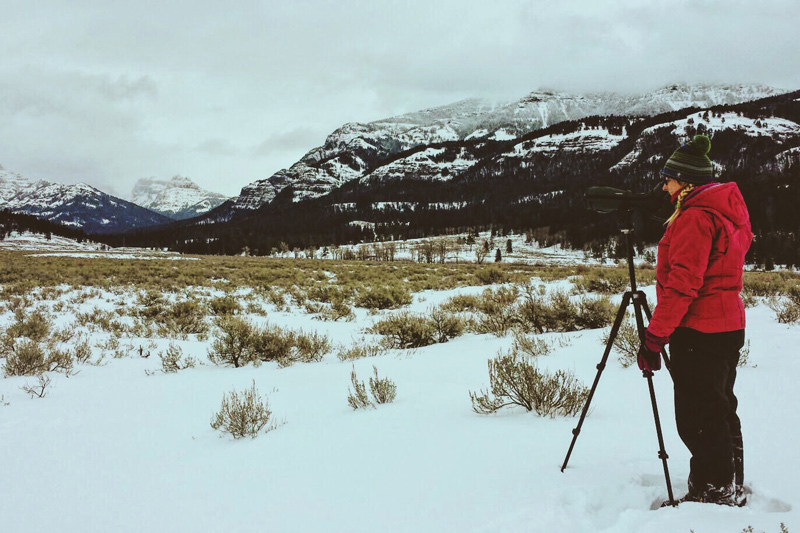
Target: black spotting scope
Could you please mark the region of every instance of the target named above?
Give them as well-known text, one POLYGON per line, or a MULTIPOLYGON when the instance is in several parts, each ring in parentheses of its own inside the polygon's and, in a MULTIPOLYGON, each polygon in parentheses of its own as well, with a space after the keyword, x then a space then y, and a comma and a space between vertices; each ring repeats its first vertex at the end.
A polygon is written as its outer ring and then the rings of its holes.
POLYGON ((605 186, 599 186, 591 187, 586 191, 584 199, 586 207, 591 210, 600 213, 609 213, 617 211, 630 211, 639 209, 644 210, 654 210, 658 209, 660 201, 663 200, 665 194, 662 189, 662 184, 658 184, 652 191, 644 193, 634 193, 628 190, 623 190, 605 186))

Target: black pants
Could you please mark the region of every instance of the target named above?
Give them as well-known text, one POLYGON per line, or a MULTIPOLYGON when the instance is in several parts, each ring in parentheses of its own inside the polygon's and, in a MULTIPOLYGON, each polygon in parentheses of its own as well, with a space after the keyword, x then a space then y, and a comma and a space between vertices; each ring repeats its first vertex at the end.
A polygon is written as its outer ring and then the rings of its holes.
POLYGON ((675 414, 679 436, 692 454, 690 465, 690 489, 702 490, 708 485, 719 487, 729 486, 734 479, 739 487, 743 482, 743 446, 740 420, 736 413, 738 401, 733 391, 740 351, 744 343, 744 330, 720 333, 704 333, 688 328, 677 328, 670 339, 671 369, 674 385, 675 414))

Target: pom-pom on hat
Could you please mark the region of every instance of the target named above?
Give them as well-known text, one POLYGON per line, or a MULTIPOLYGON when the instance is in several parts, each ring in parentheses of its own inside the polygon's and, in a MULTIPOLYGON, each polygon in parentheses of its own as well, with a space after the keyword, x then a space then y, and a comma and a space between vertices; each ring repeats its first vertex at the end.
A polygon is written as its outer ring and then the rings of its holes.
POLYGON ((713 165, 708 155, 711 145, 709 137, 702 135, 696 135, 693 139, 676 150, 668 160, 661 172, 664 176, 683 182, 699 185, 711 182, 713 178, 713 165))

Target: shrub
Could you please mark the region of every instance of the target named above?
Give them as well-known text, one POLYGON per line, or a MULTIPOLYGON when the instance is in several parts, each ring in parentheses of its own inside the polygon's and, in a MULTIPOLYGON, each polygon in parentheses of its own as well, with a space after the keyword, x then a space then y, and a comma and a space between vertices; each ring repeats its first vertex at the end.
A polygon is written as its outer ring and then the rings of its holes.
POLYGON ((229 315, 217 318, 215 322, 220 329, 209 353, 209 359, 216 364, 232 364, 237 367, 253 362, 277 361, 281 366, 287 366, 295 362, 312 362, 321 360, 331 349, 331 343, 327 336, 315 332, 309 333, 297 332, 267 323, 263 328, 256 328, 249 322, 236 316, 229 315))
POLYGON ((6 286, 1 294, 2 294, 3 298, 7 300, 6 306, 8 310, 15 314, 19 312, 23 312, 31 307, 32 303, 28 295, 16 296, 12 295, 12 293, 8 291, 8 287, 6 286))
POLYGON ((71 353, 68 351, 59 350, 50 345, 48 348, 50 352, 46 359, 47 371, 54 372, 60 372, 68 376, 73 375, 74 359, 71 353))
POLYGON ((312 300, 308 300, 304 305, 304 309, 306 313, 311 314, 317 314, 321 313, 325 310, 325 306, 318 302, 312 300))
POLYGON ((263 306, 257 302, 249 302, 245 308, 245 312, 249 314, 257 315, 266 317, 267 313, 263 306))
POLYGON ((784 271, 779 273, 751 272, 745 272, 743 278, 743 295, 758 297, 773 298, 787 293, 790 287, 797 285, 798 281, 796 275, 784 271))
POLYGON ((325 320, 336 321, 340 320, 351 321, 355 319, 355 314, 349 305, 343 300, 336 300, 331 303, 329 307, 324 307, 318 315, 320 319, 325 320))
POLYGON ((611 301, 608 297, 604 296, 600 298, 595 298, 581 297, 577 304, 576 318, 575 322, 577 329, 596 329, 608 326, 614 321, 618 308, 611 301))
POLYGON ((305 303, 307 299, 307 295, 299 286, 293 286, 285 292, 290 296, 292 303, 301 308, 305 303))
POLYGON ((49 347, 50 351, 49 355, 45 355, 44 351, 39 344, 31 340, 16 341, 12 339, 6 347, 7 353, 5 368, 6 377, 15 376, 36 375, 50 371, 58 371, 71 375, 74 365, 74 359, 70 353, 58 350, 53 347, 49 347))
POLYGON ((15 338, 9 336, 4 333, 0 334, 0 358, 6 358, 13 350, 16 340, 15 338))
POLYGON ((597 292, 605 294, 618 293, 624 292, 629 284, 629 275, 627 270, 617 269, 593 269, 575 278, 573 282, 576 292, 580 293, 589 292, 597 292))
POLYGON ((7 354, 5 369, 5 373, 6 377, 14 376, 35 375, 40 374, 48 370, 45 355, 39 344, 31 340, 26 340, 17 342, 12 341, 10 350, 7 354))
POLYGON ((288 360, 291 354, 292 349, 296 343, 296 339, 295 334, 291 331, 283 329, 276 325, 267 324, 262 329, 253 329, 251 333, 252 350, 255 357, 262 361, 275 361, 288 360))
POLYGON ((42 342, 49 336, 52 329, 52 324, 49 318, 40 310, 36 310, 26 316, 22 311, 15 313, 17 320, 7 328, 7 334, 12 337, 25 337, 35 342, 42 342))
POLYGON ((516 304, 519 294, 518 286, 511 287, 501 287, 495 290, 486 289, 478 300, 478 312, 473 328, 477 333, 490 333, 500 336, 504 335, 518 323, 516 304))
POLYGON ((169 307, 159 317, 159 321, 166 332, 175 332, 182 335, 191 334, 206 334, 209 328, 205 320, 205 315, 202 306, 195 300, 187 300, 178 302, 169 307))
POLYGON ((161 360, 162 370, 165 373, 174 373, 187 368, 194 368, 196 365, 196 360, 190 356, 184 357, 181 348, 171 343, 165 353, 158 353, 161 360))
POLYGON ((504 283, 508 281, 508 276, 504 271, 499 268, 494 266, 480 269, 474 275, 481 284, 486 285, 504 283))
POLYGON ((521 353, 529 357, 536 357, 549 354, 552 350, 552 346, 548 342, 543 339, 539 339, 532 336, 528 336, 520 332, 515 332, 514 337, 514 341, 512 349, 516 352, 521 353))
POLYGON ((80 338, 74 345, 73 352, 73 356, 76 361, 80 363, 88 363, 92 357, 92 353, 90 345, 86 338, 80 338))
POLYGON ((72 341, 76 334, 76 326, 74 323, 70 325, 63 328, 54 328, 50 337, 51 342, 68 343, 72 341))
POLYGON ((351 381, 353 388, 353 390, 348 389, 348 403, 354 410, 362 408, 374 407, 374 404, 370 401, 366 391, 366 387, 363 381, 359 381, 353 366, 351 373, 351 381))
POLYGON ((21 387, 23 391, 27 393, 32 398, 36 397, 41 398, 45 397, 47 394, 47 388, 51 382, 51 378, 43 374, 39 374, 38 376, 37 384, 34 385, 26 384, 21 387))
POLYGON ((137 304, 142 307, 137 313, 141 318, 148 319, 154 319, 165 311, 165 303, 162 293, 155 291, 149 290, 143 293, 139 292, 137 299, 137 304))
POLYGON ((76 314, 76 318, 79 325, 87 327, 91 332, 98 328, 103 331, 111 333, 118 336, 125 332, 127 329, 120 321, 116 319, 116 314, 112 311, 108 311, 95 307, 89 312, 76 314))
POLYGON ((597 299, 582 297, 576 303, 571 300, 568 294, 559 290, 547 295, 530 291, 525 294, 524 299, 518 310, 520 326, 525 330, 540 333, 552 331, 565 332, 604 327, 613 321, 616 315, 617 309, 606 296, 597 299))
POLYGON ((749 364, 750 346, 750 340, 748 339, 745 344, 740 351, 740 355, 739 359, 737 363, 737 367, 744 367, 749 364))
POLYGON ((214 298, 208 302, 209 307, 212 313, 217 316, 231 315, 240 313, 242 309, 239 303, 233 296, 227 295, 223 297, 214 298))
POLYGON ((316 332, 306 333, 301 331, 295 334, 295 344, 296 352, 292 358, 303 362, 318 362, 322 360, 326 354, 331 351, 331 343, 329 338, 325 335, 316 332))
POLYGON ((548 304, 548 300, 546 295, 543 291, 535 292, 532 290, 526 290, 523 300, 518 309, 517 313, 521 327, 526 331, 532 331, 540 334, 550 330, 554 322, 552 309, 548 304))
MULTIPOLYGON (((641 343, 635 323, 629 321, 626 317, 621 324, 614 342, 613 349, 618 355, 618 360, 624 368, 628 368, 637 362, 638 351, 641 343)), ((611 331, 609 330, 602 336, 601 341, 605 346, 608 343, 611 331)))
POLYGON ((254 347, 254 329, 251 323, 236 316, 224 316, 217 318, 214 322, 218 329, 217 335, 208 353, 209 360, 215 364, 231 364, 237 368, 250 362, 255 358, 254 347))
POLYGON ((506 406, 519 405, 530 411, 534 411, 541 416, 574 416, 581 411, 589 392, 587 388, 580 384, 572 374, 559 370, 551 375, 540 371, 526 358, 513 351, 505 355, 499 354, 496 358, 488 361, 490 386, 490 391, 470 392, 473 409, 477 414, 488 414, 493 413, 506 406))
POLYGON ((279 289, 268 289, 265 294, 267 301, 274 306, 276 311, 280 312, 286 309, 286 301, 283 292, 279 289))
POLYGON ((378 321, 368 330, 372 333, 376 333, 387 337, 385 345, 391 348, 407 349, 427 346, 436 343, 436 331, 434 325, 424 317, 407 312, 402 312, 378 321))
POLYGON ((219 412, 214 414, 211 421, 211 427, 216 430, 230 434, 236 439, 248 436, 255 438, 262 430, 266 433, 276 428, 274 424, 268 426, 272 413, 269 407, 268 399, 262 399, 253 380, 251 388, 245 391, 240 395, 235 389, 224 395, 219 412))
POLYGON ((309 290, 308 295, 309 299, 324 303, 332 303, 338 301, 342 301, 346 300, 345 292, 340 288, 330 284, 325 284, 323 285, 315 286, 309 290))
POLYGON ((789 289, 784 297, 772 297, 768 302, 769 307, 776 312, 778 322, 783 323, 792 323, 800 321, 800 286, 794 286, 789 289))
POLYGON ((337 352, 337 358, 341 361, 345 361, 358 359, 366 357, 374 357, 384 353, 384 348, 379 345, 370 345, 366 344, 366 340, 362 338, 360 344, 358 341, 349 347, 342 345, 339 348, 337 352))
POLYGON ((449 312, 454 312, 477 311, 480 304, 480 297, 473 295, 467 295, 459 294, 450 298, 441 305, 441 308, 449 312))
POLYGON ((381 404, 389 403, 393 402, 396 397, 396 384, 388 378, 379 378, 377 368, 373 365, 374 377, 370 377, 369 384, 371 394, 376 403, 381 404))
POLYGON ((441 307, 435 307, 430 310, 429 321, 433 328, 435 341, 439 343, 447 342, 451 339, 459 336, 463 334, 466 328, 466 321, 463 317, 449 313, 441 307))
POLYGON ((369 287, 358 292, 355 298, 355 304, 359 307, 370 309, 391 309, 401 307, 411 303, 413 299, 408 289, 400 285, 390 285, 392 286, 373 287, 369 287))
POLYGON ((754 293, 750 291, 745 288, 743 288, 741 295, 745 308, 750 308, 755 307, 758 303, 758 296, 754 293))

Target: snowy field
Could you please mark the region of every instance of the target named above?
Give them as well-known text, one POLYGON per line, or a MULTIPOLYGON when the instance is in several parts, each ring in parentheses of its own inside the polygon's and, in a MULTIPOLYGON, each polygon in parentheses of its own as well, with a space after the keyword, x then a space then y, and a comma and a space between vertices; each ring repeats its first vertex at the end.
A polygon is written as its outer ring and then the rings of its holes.
MULTIPOLYGON (((492 416, 473 413, 469 392, 488 387, 487 360, 512 346, 513 336, 467 333, 448 342, 410 350, 391 349, 378 356, 343 362, 332 351, 319 362, 280 367, 274 362, 237 368, 213 365, 206 355, 214 337, 175 339, 122 336, 115 347, 110 333, 76 324, 75 313, 135 306, 137 292, 66 289, 62 294, 34 302, 52 316, 56 327, 82 331, 97 356, 103 346, 116 353, 96 365, 83 363, 71 377, 51 372, 46 397, 30 397, 21 388, 37 382, 30 376, 0 378, 0 532, 268 531, 273 532, 735 532, 747 530, 779 533, 782 523, 793 532, 800 522, 800 456, 792 450, 798 437, 800 358, 794 357, 800 326, 777 323, 775 312, 762 302, 748 310, 749 363, 740 369, 737 385, 745 443, 745 478, 753 493, 746 508, 731 508, 692 503, 653 511, 650 504, 667 496, 646 382, 635 367, 623 368, 612 353, 566 471, 560 472, 578 418, 544 418, 520 408, 505 409, 492 416), (210 421, 226 392, 249 388, 253 382, 269 402, 279 428, 257 437, 236 440, 211 429, 210 421), (374 368, 397 385, 397 400, 373 409, 353 410, 347 403, 352 368, 366 381, 374 368), (197 360, 197 367, 164 374, 159 356, 172 343, 197 360)), ((374 343, 379 337, 364 331, 378 319, 398 311, 371 312, 356 308, 354 321, 321 321, 293 306, 278 311, 264 301, 265 314, 249 315, 254 322, 320 332, 337 344, 374 343)), ((551 354, 537 358, 541 370, 569 370, 590 387, 603 351, 601 329, 540 335, 554 346, 551 354)), ((675 497, 685 493, 689 457, 675 431, 669 373, 662 369, 654 378, 675 497)), ((407 310, 423 312, 457 294, 479 294, 485 287, 466 287, 447 291, 417 293, 407 310)), ((3 307, 0 328, 5 329, 15 320, 12 311, 3 307)), ((652 306, 655 302, 654 286, 644 288, 652 306)), ((564 279, 547 287, 569 288, 564 279)))

